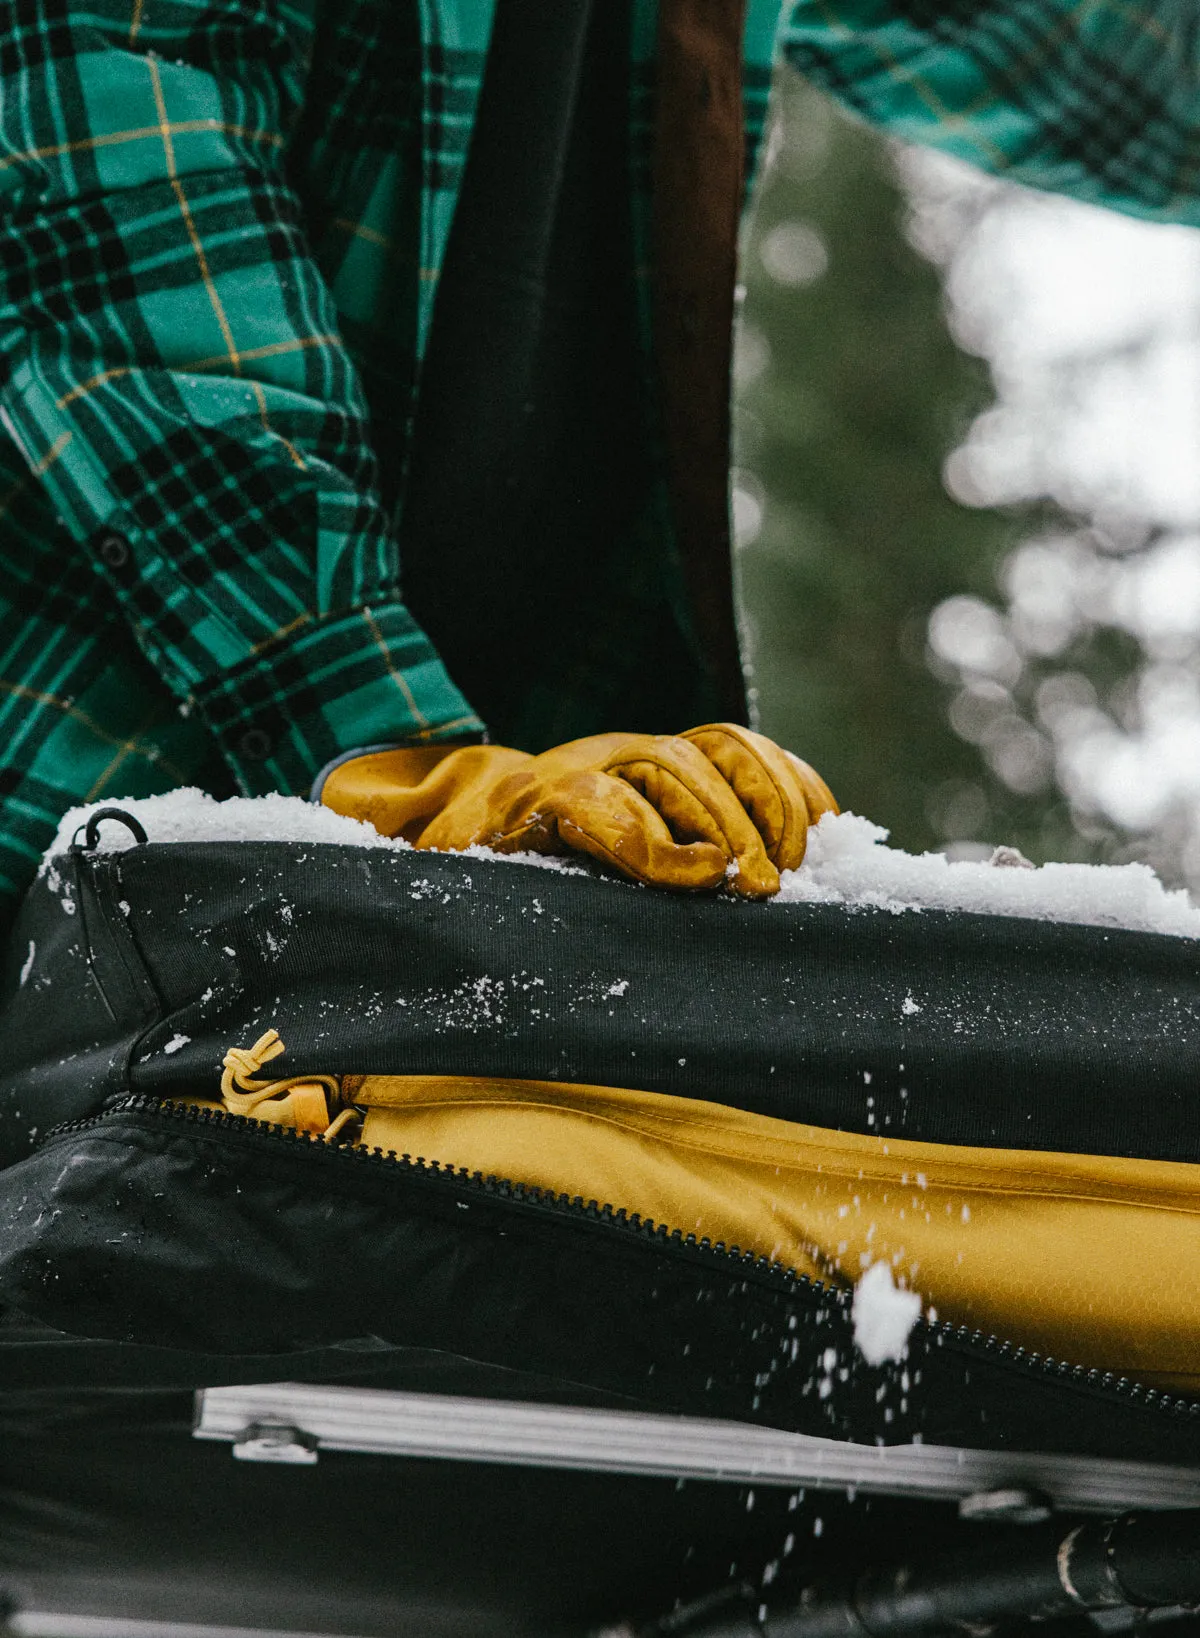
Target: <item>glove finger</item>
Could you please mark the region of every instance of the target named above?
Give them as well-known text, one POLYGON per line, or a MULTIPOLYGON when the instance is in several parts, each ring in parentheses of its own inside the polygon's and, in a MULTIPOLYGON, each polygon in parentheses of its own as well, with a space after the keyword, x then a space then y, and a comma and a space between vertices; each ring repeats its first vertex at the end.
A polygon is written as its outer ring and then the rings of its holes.
POLYGON ((738 895, 763 898, 778 892, 778 873, 768 856, 758 829, 731 786, 699 749, 677 736, 647 736, 639 741, 631 741, 608 760, 607 769, 630 784, 657 810, 678 842, 702 841, 721 847, 729 861, 737 866, 729 884, 738 895))
POLYGON ((829 807, 836 807, 831 794, 814 770, 761 734, 734 724, 707 724, 681 736, 700 749, 729 783, 762 838, 768 856, 780 871, 797 868, 805 855, 808 825, 829 807))
POLYGON ((472 829, 486 818, 486 790, 500 778, 531 765, 533 757, 498 746, 445 746, 393 747, 348 758, 326 773, 321 790, 321 803, 340 813, 372 824, 383 836, 399 836, 419 847, 461 848, 473 840, 472 829))
POLYGON ((621 780, 600 772, 563 775, 538 790, 536 807, 486 842, 498 852, 525 850, 554 853, 568 849, 582 852, 644 884, 688 890, 714 889, 723 883, 729 861, 724 849, 704 840, 679 844, 656 808, 621 780))
POLYGON ((829 786, 812 766, 789 750, 785 754, 797 771, 805 790, 810 823, 816 823, 824 812, 840 813, 840 807, 829 786))

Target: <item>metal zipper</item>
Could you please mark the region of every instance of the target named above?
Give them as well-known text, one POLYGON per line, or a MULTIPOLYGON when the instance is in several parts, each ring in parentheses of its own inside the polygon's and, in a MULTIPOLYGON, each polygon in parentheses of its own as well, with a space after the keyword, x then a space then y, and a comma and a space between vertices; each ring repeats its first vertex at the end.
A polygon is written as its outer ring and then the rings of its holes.
MULTIPOLYGON (((852 1293, 751 1251, 672 1228, 621 1208, 508 1180, 424 1158, 350 1144, 327 1143, 289 1126, 263 1122, 200 1105, 178 1103, 133 1093, 96 1115, 61 1124, 48 1131, 37 1148, 127 1115, 146 1115, 222 1131, 253 1143, 301 1145, 326 1164, 395 1167, 423 1180, 520 1204, 561 1217, 576 1218, 715 1264, 727 1272, 735 1270, 768 1279, 785 1291, 801 1293, 818 1304, 846 1310, 852 1293)), ((1117 1374, 1060 1360, 974 1328, 921 1317, 916 1328, 936 1346, 949 1346, 961 1353, 1003 1362, 1032 1376, 1068 1381, 1166 1415, 1195 1422, 1200 1418, 1200 1400, 1177 1396, 1117 1374)))

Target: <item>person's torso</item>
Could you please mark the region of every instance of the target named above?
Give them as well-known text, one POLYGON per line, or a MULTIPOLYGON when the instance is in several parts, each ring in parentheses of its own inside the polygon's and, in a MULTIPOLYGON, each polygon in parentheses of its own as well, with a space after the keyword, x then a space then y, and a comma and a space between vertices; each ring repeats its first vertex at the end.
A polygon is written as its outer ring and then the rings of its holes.
MULTIPOLYGON (((456 395, 437 343, 438 287, 464 260, 452 231, 461 197, 473 201, 467 162, 481 108, 490 145, 496 128, 484 89, 498 0, 432 0, 419 6, 388 0, 322 0, 304 112, 293 134, 289 160, 316 258, 333 294, 343 335, 363 376, 384 491, 404 544, 405 590, 439 645, 474 652, 471 633, 504 625, 505 651, 523 658, 498 692, 482 679, 462 682, 498 735, 533 747, 629 717, 642 727, 665 728, 718 707, 707 699, 673 543, 657 412, 650 294, 655 52, 659 22, 655 0, 598 7, 589 25, 580 86, 562 132, 564 157, 552 238, 553 286, 539 311, 527 435, 495 457, 512 478, 481 483, 474 518, 463 497, 453 517, 439 513, 435 498, 448 490, 436 469, 406 528, 415 429, 431 419, 438 378, 456 395), (469 560, 448 575, 446 538, 473 544, 475 559, 495 565, 495 592, 483 589, 473 621, 456 592, 472 578, 469 560), (519 610, 528 629, 512 629, 519 610)), ((779 0, 751 0, 746 20, 743 76, 748 175, 762 132, 779 0)), ((536 98, 539 51, 530 50, 526 96, 536 98)), ((555 80, 541 92, 568 107, 555 80)), ((493 164, 487 181, 494 195, 504 185, 493 164)), ((511 14, 537 7, 498 1, 511 14)))

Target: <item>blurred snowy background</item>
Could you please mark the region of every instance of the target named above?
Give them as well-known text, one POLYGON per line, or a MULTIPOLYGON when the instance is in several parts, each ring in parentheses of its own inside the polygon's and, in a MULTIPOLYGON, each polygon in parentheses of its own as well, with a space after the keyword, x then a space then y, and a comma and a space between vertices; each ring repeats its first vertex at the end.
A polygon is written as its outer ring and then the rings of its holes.
POLYGON ((989 179, 938 156, 886 143, 847 120, 790 74, 781 81, 743 261, 746 290, 738 336, 735 513, 745 617, 763 727, 815 762, 847 805, 891 827, 895 843, 973 858, 1011 841, 1035 859, 1149 860, 1169 879, 1200 889, 1200 233, 1140 222, 989 179))

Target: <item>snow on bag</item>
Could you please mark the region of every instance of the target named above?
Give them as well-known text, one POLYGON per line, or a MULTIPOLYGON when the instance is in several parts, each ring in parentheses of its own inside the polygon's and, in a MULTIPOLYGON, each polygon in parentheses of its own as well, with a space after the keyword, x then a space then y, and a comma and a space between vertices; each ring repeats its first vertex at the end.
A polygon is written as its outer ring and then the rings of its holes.
MULTIPOLYGON (((997 869, 995 864, 948 860, 938 853, 915 856, 886 846, 887 830, 852 813, 826 814, 810 833, 806 857, 800 870, 786 873, 776 904, 811 902, 902 911, 934 908, 1117 927, 1195 938, 1200 935, 1200 911, 1182 890, 1168 891, 1147 865, 1101 866, 1053 863, 1034 870, 997 869)), ((194 788, 122 803, 121 807, 140 821, 153 842, 308 841, 405 851, 408 843, 381 836, 373 827, 296 798, 275 795, 219 801, 194 788)), ((68 811, 45 860, 66 850, 82 824, 104 805, 93 804, 68 811)), ((582 867, 561 859, 528 854, 487 856, 577 874, 582 867)), ((135 844, 129 830, 110 824, 100 832, 99 850, 125 849, 135 844)), ((475 848, 467 856, 478 856, 486 850, 475 848)))

